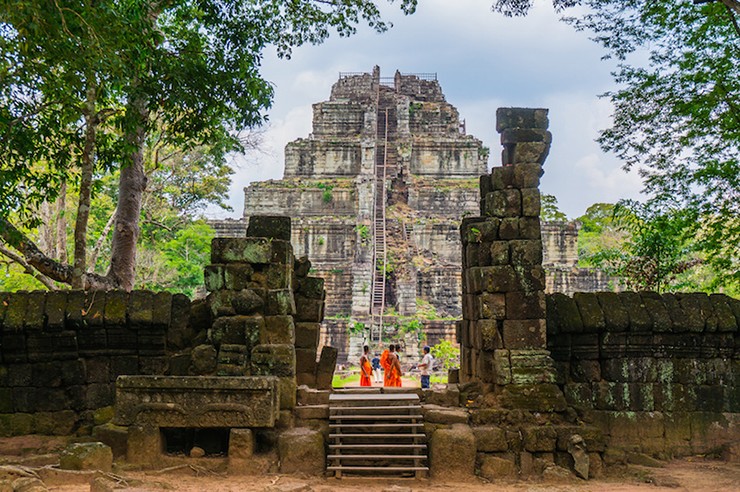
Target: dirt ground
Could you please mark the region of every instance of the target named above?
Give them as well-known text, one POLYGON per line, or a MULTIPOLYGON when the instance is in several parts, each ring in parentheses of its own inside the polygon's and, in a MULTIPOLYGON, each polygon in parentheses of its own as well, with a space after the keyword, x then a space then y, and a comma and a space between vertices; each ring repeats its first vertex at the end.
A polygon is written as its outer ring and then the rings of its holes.
POLYGON ((463 483, 432 479, 321 478, 270 473, 256 476, 232 476, 216 470, 223 469, 218 460, 211 462, 216 466, 209 466, 207 460, 193 461, 179 460, 177 465, 158 470, 139 471, 116 467, 113 473, 60 471, 56 466, 59 451, 66 443, 62 438, 40 438, 36 436, 25 437, 0 439, 0 490, 3 479, 12 479, 22 476, 38 476, 49 490, 64 492, 90 491, 90 482, 101 476, 110 483, 118 483, 122 490, 135 491, 152 491, 173 490, 187 492, 240 492, 244 491, 285 492, 320 492, 337 491, 360 492, 374 491, 403 492, 437 490, 452 490, 466 492, 481 490, 542 492, 599 491, 609 492, 652 491, 740 492, 740 464, 699 457, 680 459, 665 463, 662 467, 623 466, 610 468, 605 476, 597 480, 584 481, 575 478, 557 481, 528 480, 488 482, 478 479, 463 483))

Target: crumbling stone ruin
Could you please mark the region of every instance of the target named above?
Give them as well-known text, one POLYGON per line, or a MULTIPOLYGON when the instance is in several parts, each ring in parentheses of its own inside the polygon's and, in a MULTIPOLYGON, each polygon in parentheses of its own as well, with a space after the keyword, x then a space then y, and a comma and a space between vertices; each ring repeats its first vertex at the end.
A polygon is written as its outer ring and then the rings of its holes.
MULTIPOLYGON (((456 108, 447 102, 435 74, 402 74, 397 71, 393 77, 382 77, 377 66, 372 73, 343 73, 332 88, 330 99, 313 105, 313 132, 306 138, 299 139, 286 145, 284 179, 255 183, 245 189, 244 220, 212 221, 218 236, 242 235, 246 218, 258 214, 284 214, 293 217, 292 243, 297 254, 311 257, 315 274, 325 279, 327 285, 326 318, 323 324, 323 341, 340 349, 340 362, 345 362, 349 352, 358 349, 362 337, 349 347, 348 326, 351 320, 376 329, 382 312, 385 332, 392 335, 399 316, 413 316, 419 311, 425 312, 424 333, 430 345, 444 339, 454 341, 454 320, 462 314, 461 252, 457 233, 462 216, 479 214, 478 176, 487 172, 489 149, 468 134, 456 108)), ((546 247, 545 258, 548 291, 570 293, 577 291, 606 290, 608 279, 600 272, 577 267, 577 225, 573 223, 542 224, 546 247)), ((416 347, 406 346, 413 354, 416 347)))
POLYGON ((310 276, 310 262, 292 255, 290 219, 283 217, 251 217, 245 238, 215 238, 206 277, 209 298, 192 302, 184 296, 147 292, 21 292, 0 296, 0 435, 50 434, 71 435, 100 442, 71 445, 60 457, 60 466, 108 469, 113 458, 143 467, 155 467, 203 457, 233 473, 346 473, 345 460, 359 462, 354 471, 376 473, 378 467, 364 466, 365 456, 340 456, 342 439, 384 428, 381 438, 395 442, 402 417, 419 455, 381 458, 388 470, 420 472, 448 481, 469 479, 599 477, 605 466, 701 453, 720 453, 737 449, 740 400, 737 388, 737 340, 740 324, 740 301, 721 294, 660 294, 649 292, 547 294, 539 218, 540 196, 538 186, 550 140, 545 109, 503 108, 496 115, 504 146, 503 165, 480 177, 479 215, 465 218, 461 224, 463 312, 456 329, 462 355, 460 368, 450 373, 450 384, 423 390, 419 388, 369 388, 377 407, 351 417, 331 405, 334 400, 359 400, 330 387, 337 351, 326 346, 319 355, 318 326, 325 306, 322 280, 310 276), (407 416, 383 412, 393 399, 412 401, 407 416), (404 458, 415 466, 398 465, 404 458))

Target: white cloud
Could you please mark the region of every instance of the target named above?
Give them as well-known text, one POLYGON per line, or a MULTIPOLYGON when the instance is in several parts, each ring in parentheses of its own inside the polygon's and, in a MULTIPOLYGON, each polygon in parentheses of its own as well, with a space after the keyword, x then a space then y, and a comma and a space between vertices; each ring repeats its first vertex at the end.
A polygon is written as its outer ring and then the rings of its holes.
POLYGON ((499 138, 495 131, 495 110, 501 106, 550 107, 550 119, 554 142, 545 169, 542 186, 544 192, 556 195, 563 211, 571 217, 579 216, 591 203, 635 196, 641 186, 637 174, 625 174, 615 157, 604 154, 594 141, 599 130, 608 127, 611 110, 608 101, 597 99, 597 95, 614 87, 609 73, 613 66, 600 60, 602 50, 582 33, 557 20, 550 2, 535 2, 535 7, 527 18, 510 19, 490 12, 491 0, 424 0, 413 16, 402 16, 396 3, 391 6, 381 2, 386 17, 396 26, 380 36, 367 27, 359 27, 357 35, 350 38, 331 37, 324 45, 298 47, 290 60, 280 60, 271 52, 264 56, 262 74, 275 85, 275 103, 268 113, 271 123, 265 134, 265 146, 269 156, 259 156, 258 164, 242 164, 232 187, 231 202, 237 216, 241 214, 243 205, 243 187, 253 180, 273 179, 282 177, 284 145, 295 138, 307 137, 311 130, 311 104, 328 99, 332 85, 341 71, 368 72, 377 64, 385 77, 399 69, 403 72, 436 72, 448 101, 459 109, 461 117, 466 120, 468 133, 482 140, 492 150, 489 164, 499 165, 499 138))

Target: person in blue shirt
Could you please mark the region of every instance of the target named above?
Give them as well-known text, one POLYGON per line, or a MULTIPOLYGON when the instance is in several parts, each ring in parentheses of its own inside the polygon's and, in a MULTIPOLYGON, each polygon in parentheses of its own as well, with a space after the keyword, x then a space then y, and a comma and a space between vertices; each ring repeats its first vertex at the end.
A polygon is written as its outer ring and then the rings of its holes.
POLYGON ((382 383, 383 379, 381 369, 379 356, 376 352, 371 360, 372 368, 374 378, 374 383, 382 383))

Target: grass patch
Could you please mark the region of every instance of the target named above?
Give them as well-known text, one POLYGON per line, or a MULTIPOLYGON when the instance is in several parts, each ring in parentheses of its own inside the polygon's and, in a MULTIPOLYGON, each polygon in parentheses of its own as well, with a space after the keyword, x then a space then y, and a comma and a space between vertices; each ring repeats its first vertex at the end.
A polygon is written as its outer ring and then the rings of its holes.
POLYGON ((351 367, 348 371, 344 371, 340 374, 334 374, 332 382, 332 387, 336 388, 340 388, 350 384, 359 383, 360 377, 359 368, 355 367, 351 367))

